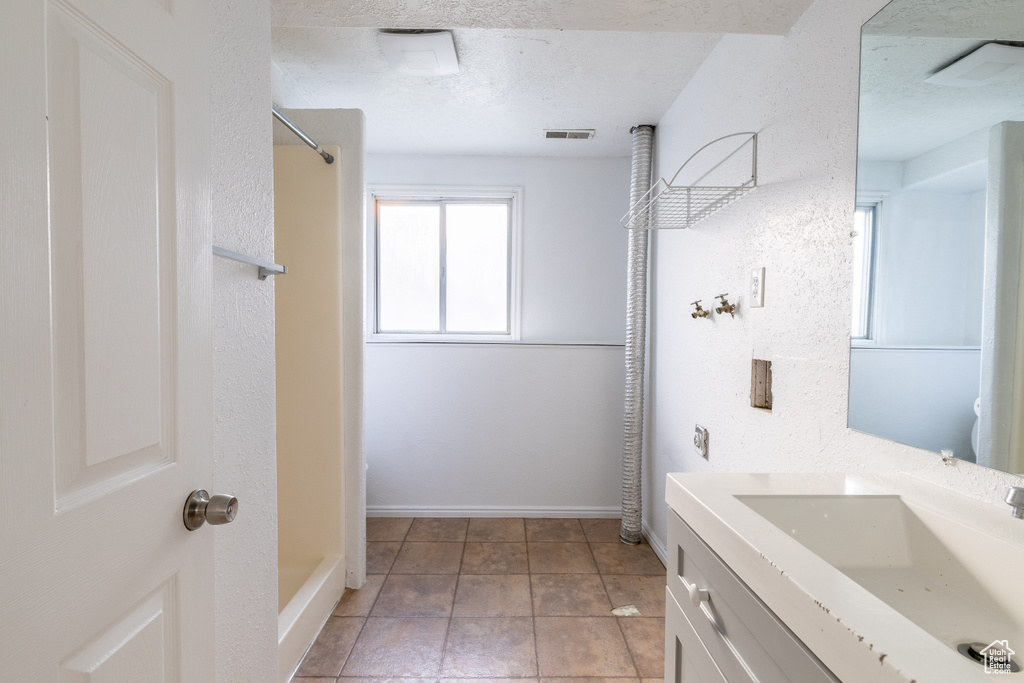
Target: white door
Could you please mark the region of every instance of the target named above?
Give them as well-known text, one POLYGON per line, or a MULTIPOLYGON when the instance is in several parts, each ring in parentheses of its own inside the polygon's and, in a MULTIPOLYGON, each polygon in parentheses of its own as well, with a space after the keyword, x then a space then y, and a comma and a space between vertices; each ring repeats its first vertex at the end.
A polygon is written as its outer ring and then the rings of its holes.
POLYGON ((207 10, 202 0, 3 0, 0 4, 0 572, 0 681, 15 683, 157 681, 209 682, 213 677, 212 528, 186 531, 181 512, 188 492, 211 484, 210 228, 207 147, 209 135, 207 10))

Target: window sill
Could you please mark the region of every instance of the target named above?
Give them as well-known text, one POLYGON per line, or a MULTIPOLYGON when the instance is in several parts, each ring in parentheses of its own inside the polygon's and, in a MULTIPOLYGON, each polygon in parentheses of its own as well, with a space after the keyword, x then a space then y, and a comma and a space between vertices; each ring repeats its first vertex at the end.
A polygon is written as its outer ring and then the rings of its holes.
POLYGON ((624 343, 620 342, 586 341, 552 341, 534 340, 526 341, 522 340, 496 339, 487 340, 479 339, 474 340, 430 339, 383 339, 378 337, 364 339, 364 343, 368 345, 393 346, 412 346, 416 345, 427 346, 478 346, 482 347, 495 346, 536 347, 580 347, 603 348, 624 348, 624 343))

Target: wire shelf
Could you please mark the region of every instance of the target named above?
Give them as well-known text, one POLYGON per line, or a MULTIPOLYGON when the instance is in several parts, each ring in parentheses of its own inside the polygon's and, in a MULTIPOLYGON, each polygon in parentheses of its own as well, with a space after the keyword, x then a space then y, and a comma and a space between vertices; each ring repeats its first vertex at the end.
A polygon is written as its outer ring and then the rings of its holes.
MULTIPOLYGON (((670 181, 659 179, 644 196, 633 205, 621 221, 625 229, 685 229, 693 226, 756 188, 757 184, 757 133, 744 132, 723 136, 703 146, 682 165, 670 181), (738 136, 750 136, 752 164, 750 178, 739 185, 730 186, 674 185, 676 179, 682 171, 701 151, 722 140, 738 136)), ((705 173, 702 179, 723 164, 734 154, 745 146, 746 142, 705 173)))

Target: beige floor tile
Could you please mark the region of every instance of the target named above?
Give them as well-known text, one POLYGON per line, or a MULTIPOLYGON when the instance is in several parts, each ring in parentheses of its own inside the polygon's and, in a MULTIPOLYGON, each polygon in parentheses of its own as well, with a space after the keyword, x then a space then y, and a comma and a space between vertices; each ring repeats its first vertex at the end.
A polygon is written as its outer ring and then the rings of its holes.
POLYGON ((305 656, 296 672, 296 676, 338 676, 363 626, 365 620, 361 618, 337 617, 330 617, 305 656))
POLYGON ((580 521, 587 539, 590 543, 603 542, 620 542, 621 519, 581 519, 580 521))
POLYGON ((404 541, 412 522, 412 518, 377 518, 366 518, 366 531, 367 541, 375 541, 379 542, 388 541, 395 541, 400 542, 404 541))
POLYGON ((575 677, 635 677, 637 673, 616 619, 601 617, 535 617, 539 667, 542 676, 575 677))
MULTIPOLYGON (((436 683, 540 683, 539 678, 502 678, 498 677, 488 678, 475 678, 461 677, 459 678, 442 678, 436 683)), ((344 683, 348 683, 346 680, 344 683)))
POLYGON ((582 542, 587 540, 578 519, 525 519, 527 541, 582 542))
POLYGON ((590 546, 586 543, 530 542, 528 546, 530 574, 570 574, 597 573, 597 568, 590 550, 590 546))
POLYGON ((604 587, 599 576, 595 574, 532 574, 531 580, 535 614, 539 616, 611 616, 611 606, 604 587))
POLYGON ((410 541, 456 542, 462 542, 466 540, 466 533, 469 520, 465 518, 418 518, 413 520, 410 530, 405 540, 410 541))
POLYGON ((395 559, 401 547, 401 543, 397 542, 367 542, 367 574, 387 574, 390 570, 395 559))
POLYGON ((649 545, 645 543, 638 545, 628 545, 621 543, 591 543, 591 549, 602 574, 637 575, 665 575, 666 569, 649 545))
POLYGON ((541 679, 541 683, 641 683, 640 678, 608 678, 586 677, 545 677, 541 679))
POLYGON ((643 677, 652 677, 664 673, 665 648, 664 650, 665 635, 664 618, 631 617, 618 619, 625 635, 626 641, 639 673, 643 677))
POLYGON ((526 574, 529 570, 527 556, 527 543, 493 543, 467 542, 465 548, 465 552, 461 571, 465 574, 526 574))
MULTIPOLYGON (((343 676, 336 680, 342 683, 439 683, 439 679, 435 676, 425 677, 353 677, 343 676)), ((291 683, 307 683, 300 679, 294 679, 291 683)), ((335 679, 331 678, 329 683, 335 683, 335 679)))
POLYGON ((450 617, 458 577, 454 575, 413 575, 391 574, 387 579, 373 608, 372 616, 379 617, 450 617))
POLYGON ((469 575, 463 574, 459 578, 452 617, 506 617, 533 616, 530 592, 530 577, 526 575, 469 575))
POLYGON ((336 677, 304 677, 296 676, 291 680, 295 683, 336 683, 336 677))
POLYGON ((401 574, 458 574, 460 567, 464 544, 460 543, 440 542, 407 542, 403 544, 391 569, 392 573, 401 574))
POLYGON ((665 613, 665 596, 666 580, 664 574, 651 576, 633 575, 618 575, 606 574, 602 577, 613 607, 619 607, 632 604, 646 617, 663 617, 665 613))
POLYGON ((379 677, 383 676, 406 677, 437 676, 440 671, 445 639, 449 620, 444 618, 391 618, 369 617, 342 671, 343 676, 379 677))
POLYGON ((524 521, 518 518, 499 518, 489 519, 475 518, 469 520, 468 534, 466 540, 480 542, 522 542, 526 541, 524 521))
POLYGON ((384 582, 385 576, 381 575, 368 575, 362 589, 345 589, 342 597, 332 613, 333 616, 345 617, 364 616, 368 615, 375 601, 384 582))
POLYGON ((538 675, 532 618, 527 617, 509 618, 452 618, 441 675, 455 677, 478 676, 483 677, 502 676, 517 677, 538 675))
POLYGON ((664 683, 664 678, 646 678, 646 677, 641 679, 641 683, 664 683))

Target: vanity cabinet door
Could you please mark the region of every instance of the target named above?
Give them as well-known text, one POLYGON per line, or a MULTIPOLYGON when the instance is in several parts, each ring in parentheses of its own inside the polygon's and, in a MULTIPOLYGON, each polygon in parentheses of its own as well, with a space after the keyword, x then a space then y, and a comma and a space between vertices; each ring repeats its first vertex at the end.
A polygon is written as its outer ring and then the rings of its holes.
POLYGON ((666 658, 664 678, 666 683, 728 683, 703 645, 669 588, 666 588, 666 601, 665 646, 666 658))
POLYGON ((668 586, 689 622, 727 681, 733 683, 839 683, 837 679, 697 535, 670 509, 669 519, 668 586), (691 598, 691 585, 697 595, 706 598, 696 603, 691 598))

